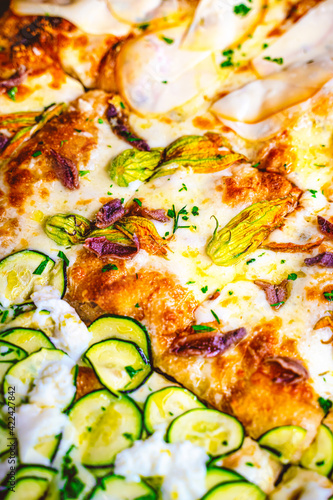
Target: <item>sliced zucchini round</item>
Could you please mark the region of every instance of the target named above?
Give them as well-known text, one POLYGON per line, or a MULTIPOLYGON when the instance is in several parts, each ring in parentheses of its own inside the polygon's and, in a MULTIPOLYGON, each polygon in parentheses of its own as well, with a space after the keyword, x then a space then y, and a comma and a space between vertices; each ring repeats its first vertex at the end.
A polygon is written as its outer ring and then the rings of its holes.
POLYGON ((293 460, 295 455, 301 450, 307 432, 304 428, 297 426, 290 425, 288 426, 282 426, 274 428, 262 435, 258 441, 259 445, 276 455, 282 463, 286 464, 293 460))
POLYGON ((243 481, 238 482, 232 482, 221 484, 216 486, 206 494, 204 496, 202 500, 266 500, 266 494, 257 486, 255 484, 243 481))
POLYGON ((28 301, 35 285, 46 285, 49 281, 50 272, 54 266, 54 261, 46 255, 40 252, 32 250, 24 250, 8 256, 0 261, 0 283, 1 297, 0 301, 3 306, 7 307, 11 305, 24 303, 28 301))
POLYGON ((3 386, 4 378, 9 369, 16 363, 12 361, 13 362, 0 362, 0 387, 3 388, 3 386))
POLYGON ((51 317, 49 311, 32 309, 32 310, 23 312, 15 317, 17 318, 12 320, 8 323, 2 326, 0 323, 0 329, 1 333, 16 329, 31 329, 40 330, 40 322, 43 326, 43 332, 48 336, 52 336, 54 329, 54 322, 51 317))
POLYGON ((36 477, 43 478, 50 482, 54 478, 57 473, 57 469, 41 465, 21 465, 16 474, 16 480, 20 479, 24 477, 36 477))
POLYGON ((115 339, 101 341, 91 346, 84 355, 84 359, 90 363, 101 383, 107 388, 114 393, 123 392, 130 392, 138 388, 147 378, 151 372, 151 368, 142 350, 133 342, 115 339))
POLYGON ((6 500, 22 500, 20 499, 29 500, 39 500, 44 497, 48 487, 48 480, 44 478, 38 477, 24 477, 16 481, 15 488, 13 491, 9 491, 5 497, 6 500))
POLYGON ((178 417, 171 423, 167 432, 167 441, 171 443, 188 440, 197 445, 204 447, 209 455, 214 456, 227 454, 240 448, 244 440, 244 429, 241 423, 234 417, 216 410, 204 408, 206 409, 194 409, 190 410, 178 417))
POLYGON ((103 389, 91 393, 84 396, 75 403, 69 412, 69 417, 77 432, 79 447, 82 463, 87 466, 94 466, 98 467, 111 465, 117 453, 131 446, 133 441, 140 438, 142 431, 142 419, 141 412, 132 399, 125 395, 116 397, 107 390, 103 389))
MULTIPOLYGON (((57 361, 61 361, 64 356, 68 357, 67 354, 60 350, 54 349, 42 349, 32 354, 26 358, 14 364, 7 372, 4 379, 3 390, 7 402, 8 387, 15 385, 16 386, 15 397, 15 404, 18 405, 22 403, 23 398, 25 398, 32 386, 33 382, 39 375, 41 371, 49 362, 57 361), (15 383, 15 379, 17 379, 17 383, 15 383)), ((70 399, 63 401, 62 410, 66 409, 71 403, 73 398, 71 394, 70 399)), ((75 386, 76 375, 76 368, 72 368, 73 384, 75 386)))
POLYGON ((55 347, 46 335, 42 331, 33 329, 25 328, 13 328, 5 331, 0 334, 0 339, 10 343, 14 344, 30 354, 37 351, 41 349, 41 348, 54 349, 55 347))
POLYGON ((132 482, 126 481, 122 476, 112 475, 102 479, 101 483, 94 491, 90 498, 94 500, 104 500, 107 498, 121 500, 156 500, 157 498, 156 492, 147 484, 143 481, 137 482, 132 482))
POLYGON ((0 361, 4 362, 9 361, 19 361, 27 357, 27 352, 23 349, 14 344, 7 341, 1 340, 0 341, 0 361))
POLYGON ((193 393, 181 387, 167 387, 155 392, 148 397, 144 409, 144 424, 146 429, 149 433, 153 433, 161 424, 165 424, 169 425, 171 421, 180 415, 191 409, 198 408, 205 408, 205 405, 199 401, 193 393))
POLYGON ((133 342, 141 348, 148 360, 150 357, 150 339, 146 329, 136 320, 130 317, 113 315, 103 315, 93 322, 88 328, 92 335, 90 346, 103 340, 114 338, 121 340, 125 340, 133 342))
POLYGON ((323 423, 320 427, 316 437, 309 447, 303 454, 301 460, 301 465, 306 468, 314 471, 325 476, 329 476, 333 468, 333 435, 331 430, 325 425, 323 423))
POLYGON ((52 286, 58 290, 61 294, 62 299, 65 294, 67 286, 67 273, 66 269, 67 267, 65 261, 62 260, 57 262, 51 272, 49 282, 48 284, 52 286))
POLYGON ((206 477, 206 486, 207 490, 210 490, 217 485, 228 482, 242 481, 246 481, 245 478, 236 472, 226 468, 214 467, 208 467, 206 477))
POLYGON ((0 420, 0 457, 3 457, 9 450, 9 445, 10 433, 7 425, 1 418, 0 420))

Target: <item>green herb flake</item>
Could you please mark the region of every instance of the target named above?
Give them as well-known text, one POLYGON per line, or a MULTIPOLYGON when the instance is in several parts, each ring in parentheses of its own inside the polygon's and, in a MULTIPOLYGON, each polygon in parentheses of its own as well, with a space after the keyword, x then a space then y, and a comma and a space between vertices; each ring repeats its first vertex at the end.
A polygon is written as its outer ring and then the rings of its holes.
POLYGON ((269 47, 269 44, 265 43, 263 43, 262 48, 265 49, 269 47))
POLYGON ((281 58, 272 58, 269 56, 267 56, 263 58, 265 60, 276 63, 277 64, 282 65, 284 61, 283 62, 283 58, 279 57, 281 58))
POLYGON ((285 260, 281 260, 281 262, 279 263, 283 264, 287 261, 285 260))
POLYGON ((259 166, 261 162, 259 160, 259 162, 253 165, 252 164, 252 168, 258 168, 258 166, 259 166))
POLYGON ((66 266, 70 265, 69 264, 69 260, 65 254, 63 253, 65 252, 59 251, 57 255, 60 258, 65 262, 66 266))
POLYGON ((87 429, 88 432, 91 432, 92 431, 92 427, 90 426, 88 426, 87 429))
POLYGON ((208 290, 208 286, 205 286, 201 288, 202 293, 206 293, 208 290))
POLYGON ((122 109, 125 109, 125 106, 123 102, 121 100, 120 105, 122 109))
POLYGON ((79 176, 82 177, 90 173, 90 171, 88 170, 79 170, 79 176))
POLYGON ((246 462, 245 465, 252 467, 254 467, 254 464, 251 462, 246 462))
POLYGON ((275 307, 283 305, 285 302, 283 301, 278 302, 273 304, 270 304, 271 307, 275 307))
POLYGON ((49 261, 50 260, 46 259, 45 260, 41 262, 38 266, 33 272, 34 275, 41 275, 45 269, 49 261))
POLYGON ((77 129, 75 128, 74 130, 79 133, 83 132, 81 131, 83 130, 77 129))
POLYGON ((314 464, 316 464, 316 466, 321 466, 325 464, 325 460, 322 460, 318 461, 314 464))
POLYGON ((221 68, 228 67, 234 66, 233 65, 233 61, 232 63, 231 59, 227 59, 227 60, 222 62, 220 65, 221 68))
POLYGON ((316 194, 318 191, 317 190, 309 189, 308 191, 310 192, 313 198, 316 198, 316 194))
POLYGON ((192 325, 192 329, 195 331, 205 331, 209 332, 214 331, 217 329, 204 325, 192 325))
POLYGON ((9 311, 7 310, 5 310, 2 315, 1 319, 1 323, 5 323, 6 320, 9 313, 9 311))
POLYGON ((194 216, 198 216, 199 214, 199 208, 197 206, 193 206, 191 212, 192 215, 194 216))
POLYGON ((248 265, 252 263, 255 262, 256 259, 254 258, 252 258, 247 261, 246 262, 247 266, 248 265))
POLYGON ((161 39, 168 44, 173 44, 174 42, 174 40, 170 38, 163 36, 161 36, 161 39))
POLYGON ((188 281, 186 284, 186 285, 193 284, 196 282, 194 281, 188 281))
POLYGON ((132 434, 126 432, 122 434, 124 435, 123 436, 127 439, 131 441, 135 440, 134 439, 132 434))
POLYGON ((333 301, 333 290, 330 291, 332 292, 324 292, 324 294, 323 294, 326 300, 331 301, 333 301))
POLYGON ((233 10, 236 15, 245 16, 250 12, 251 8, 250 8, 243 3, 240 4, 236 5, 235 5, 233 10))
POLYGON ((142 368, 138 369, 136 369, 131 366, 125 366, 125 370, 131 379, 138 373, 143 370, 142 368))
POLYGON ((140 24, 138 27, 139 29, 145 31, 150 25, 150 23, 142 23, 144 24, 140 24))
POLYGON ((233 291, 230 291, 228 292, 229 296, 233 295, 233 291))
POLYGON ((326 415, 332 407, 333 404, 331 400, 329 399, 327 399, 320 397, 318 398, 318 402, 320 406, 323 410, 325 414, 326 415))
POLYGON ((186 209, 186 205, 180 209, 178 213, 176 212, 175 205, 173 205, 173 208, 168 210, 167 215, 171 218, 172 218, 174 222, 173 227, 173 235, 177 230, 178 229, 185 228, 189 228, 192 226, 180 226, 179 223, 179 218, 185 216, 187 216, 188 212, 186 209))
POLYGON ((140 308, 140 307, 139 303, 136 303, 135 306, 136 308, 140 308))
POLYGON ((187 191, 187 188, 185 184, 183 183, 182 182, 182 188, 178 190, 180 191, 178 192, 184 191, 182 190, 187 191))
POLYGON ((100 124, 104 123, 103 120, 104 119, 99 118, 98 121, 99 125, 100 124))
POLYGON ((7 94, 9 98, 13 101, 16 101, 16 95, 18 91, 18 89, 15 85, 15 87, 13 87, 7 90, 7 94))
POLYGON ((298 277, 296 273, 289 273, 287 279, 290 280, 295 281, 297 278, 298 277))
POLYGON ((211 309, 211 312, 213 316, 217 322, 219 324, 220 324, 220 320, 216 313, 211 309))
POLYGON ((164 84, 167 84, 169 82, 165 80, 161 82, 164 84))
POLYGON ((103 266, 101 270, 102 272, 106 272, 112 270, 118 270, 118 267, 116 265, 112 264, 108 264, 104 266, 103 266))
POLYGON ((137 198, 134 198, 133 201, 139 205, 141 207, 142 206, 142 202, 137 198))
POLYGON ((32 154, 33 157, 37 157, 43 154, 42 153, 40 150, 38 150, 33 153, 32 154))
POLYGON ((319 168, 323 168, 328 166, 325 164, 315 164, 313 165, 319 168))

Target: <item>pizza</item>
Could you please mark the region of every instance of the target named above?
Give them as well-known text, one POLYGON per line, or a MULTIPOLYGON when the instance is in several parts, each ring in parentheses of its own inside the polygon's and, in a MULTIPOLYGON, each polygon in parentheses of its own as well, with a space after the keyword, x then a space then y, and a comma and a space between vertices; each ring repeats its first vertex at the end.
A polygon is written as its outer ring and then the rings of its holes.
POLYGON ((13 0, 0 20, 0 448, 1 496, 7 500, 86 500, 327 500, 333 497, 333 277, 333 186, 332 182, 333 92, 333 0, 13 0))

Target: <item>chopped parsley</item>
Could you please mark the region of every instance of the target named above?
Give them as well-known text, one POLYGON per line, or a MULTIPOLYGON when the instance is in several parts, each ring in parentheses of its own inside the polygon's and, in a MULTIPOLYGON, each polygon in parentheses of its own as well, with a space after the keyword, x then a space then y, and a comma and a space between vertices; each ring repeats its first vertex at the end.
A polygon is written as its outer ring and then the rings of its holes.
POLYGON ((142 202, 137 198, 134 198, 133 201, 139 205, 141 207, 142 206, 142 202))
POLYGON ((16 101, 16 95, 18 91, 18 89, 16 85, 15 87, 13 87, 7 90, 7 94, 9 98, 13 101, 16 101))
POLYGON ((256 259, 254 258, 252 258, 247 261, 246 262, 247 266, 248 265, 252 263, 255 262, 256 259))
POLYGON ((9 311, 7 310, 5 310, 2 315, 1 322, 1 323, 5 323, 7 317, 9 313, 9 311))
POLYGON ((171 210, 170 208, 167 213, 168 216, 173 219, 174 222, 173 227, 173 234, 175 233, 177 229, 185 228, 189 228, 192 226, 180 226, 179 224, 179 220, 180 216, 185 217, 187 216, 188 212, 186 209, 186 205, 179 210, 177 214, 174 204, 171 210))
POLYGON ((231 58, 226 59, 228 60, 223 61, 220 65, 221 68, 228 67, 229 67, 233 66, 233 62, 232 62, 231 58))
POLYGON ((144 23, 142 24, 141 24, 137 27, 140 29, 144 31, 150 26, 150 23, 144 23))
POLYGON ((74 499, 79 497, 80 493, 84 490, 85 486, 84 484, 78 476, 78 470, 69 454, 75 446, 71 446, 65 455, 61 467, 61 476, 65 481, 64 485, 61 490, 61 499, 64 500, 74 499))
POLYGON ((211 309, 211 312, 213 316, 218 323, 219 324, 220 324, 220 320, 216 313, 211 309))
POLYGON ((140 308, 140 307, 139 303, 136 303, 135 306, 136 308, 140 308))
POLYGON ((108 264, 104 266, 103 266, 101 270, 102 272, 106 272, 112 270, 118 270, 118 267, 116 265, 112 264, 108 264))
POLYGON ((205 286, 201 288, 202 293, 206 293, 208 290, 208 286, 205 286))
POLYGON ((90 173, 90 171, 88 170, 79 170, 79 176, 82 177, 90 173))
POLYGON ((193 284, 196 282, 194 281, 188 281, 186 284, 186 285, 193 284))
POLYGON ((233 291, 230 291, 228 292, 229 296, 233 295, 233 291))
POLYGON ((187 188, 185 184, 183 183, 182 182, 182 188, 178 190, 180 191, 178 192, 184 191, 182 190, 187 191, 187 188))
POLYGON ((121 100, 120 105, 122 109, 125 109, 125 106, 123 102, 121 100))
POLYGON ((160 38, 168 44, 173 44, 174 42, 174 40, 170 38, 164 36, 160 36, 162 37, 160 38))
POLYGON ((133 379, 134 376, 141 371, 142 371, 142 368, 138 369, 136 369, 131 366, 125 366, 125 370, 128 374, 131 379, 133 379))
POLYGON ((321 168, 323 168, 327 166, 326 164, 314 164, 314 166, 321 168))
POLYGON ((60 147, 62 147, 65 142, 68 142, 68 140, 62 140, 60 143, 60 147))
POLYGON ((257 168, 260 164, 261 163, 259 160, 259 162, 253 165, 252 164, 252 168, 257 168))
POLYGON ((40 150, 38 150, 33 153, 32 154, 33 157, 37 157, 43 154, 42 153, 40 150))
POLYGON ((331 301, 333 301, 333 290, 330 291, 332 292, 324 292, 324 294, 323 294, 326 300, 331 301))
POLYGON ((79 133, 83 132, 81 131, 83 130, 77 129, 75 128, 74 130, 79 133))
POLYGON ((236 15, 245 16, 250 12, 251 8, 247 6, 243 3, 240 4, 236 5, 235 5, 233 10, 236 15))
POLYGON ((161 82, 164 84, 167 84, 169 82, 165 80, 161 82))
POLYGON ((298 277, 296 273, 289 273, 287 279, 290 280, 295 281, 297 278, 298 277))
POLYGON ((194 216, 198 216, 199 214, 199 208, 197 206, 193 206, 191 212, 192 215, 194 216))
POLYGON ((124 435, 123 436, 127 439, 131 441, 135 440, 134 439, 132 434, 126 432, 122 434, 124 435))
POLYGON ((283 301, 278 302, 273 304, 270 304, 271 307, 274 307, 282 305, 286 302, 283 301))
POLYGON ((283 264, 287 261, 283 260, 280 260, 282 261, 279 263, 283 264))
POLYGON ((102 124, 103 123, 103 119, 99 118, 98 121, 99 124, 102 124))
POLYGON ((332 407, 333 404, 331 400, 329 399, 327 399, 320 397, 318 398, 318 402, 320 406, 323 410, 325 414, 326 415, 332 407))
POLYGON ((325 464, 325 460, 321 460, 316 462, 316 466, 321 466, 325 464))
POLYGON ((65 263, 67 267, 69 265, 69 261, 65 254, 63 253, 65 252, 59 251, 57 255, 58 255, 59 259, 60 257, 65 263))
POLYGON ((49 259, 45 259, 45 260, 41 262, 38 266, 33 272, 32 274, 37 275, 41 275, 45 269, 49 261, 49 259))
POLYGON ((316 198, 316 194, 318 191, 317 190, 309 189, 308 191, 310 192, 313 198, 316 198))
POLYGON ((252 467, 254 467, 254 464, 251 462, 246 462, 245 465, 252 467))
POLYGON ((205 331, 209 332, 214 331, 217 329, 204 325, 192 325, 192 329, 195 331, 205 331))
POLYGON ((272 58, 269 56, 267 56, 262 59, 267 60, 269 60, 267 61, 273 62, 277 64, 282 65, 284 61, 283 62, 283 58, 279 57, 281 58, 272 58))
POLYGON ((269 44, 265 43, 263 43, 262 48, 265 49, 269 47, 269 44))

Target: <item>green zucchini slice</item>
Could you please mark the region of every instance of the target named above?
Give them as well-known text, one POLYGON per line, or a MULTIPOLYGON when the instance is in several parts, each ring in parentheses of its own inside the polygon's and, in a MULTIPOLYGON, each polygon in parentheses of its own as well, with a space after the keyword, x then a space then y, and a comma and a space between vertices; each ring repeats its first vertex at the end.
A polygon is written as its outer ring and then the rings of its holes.
POLYGON ((13 328, 5 331, 0 334, 0 339, 13 344, 19 347, 25 351, 29 354, 31 354, 41 349, 41 348, 54 349, 55 347, 46 335, 42 331, 33 329, 25 328, 13 328))
POLYGON ((333 468, 333 435, 331 430, 325 425, 323 423, 320 427, 316 437, 309 447, 303 454, 301 460, 301 465, 306 468, 314 471, 325 476, 329 476, 333 468))
POLYGON ((101 483, 94 491, 90 498, 94 500, 104 500, 107 498, 121 500, 156 500, 157 498, 156 492, 147 484, 143 481, 137 482, 128 482, 122 476, 112 475, 102 479, 101 483))
POLYGON ((57 289, 60 293, 62 299, 65 294, 67 286, 67 267, 65 261, 62 260, 57 262, 52 270, 52 273, 50 274, 49 285, 50 285, 57 289))
POLYGON ((206 494, 204 496, 201 500, 265 500, 266 496, 264 492, 257 486, 255 484, 243 481, 237 482, 232 482, 221 484, 216 486, 206 494))
POLYGON ((228 482, 242 481, 246 481, 245 478, 236 472, 226 468, 214 467, 208 467, 206 477, 206 486, 207 490, 210 490, 217 485, 228 482))
POLYGON ((44 478, 38 477, 24 477, 17 480, 15 487, 15 491, 8 491, 7 495, 5 496, 5 500, 39 500, 44 497, 48 487, 48 480, 44 478))
POLYGON ((0 362, 0 384, 1 388, 3 388, 4 378, 9 369, 15 364, 13 361, 9 362, 2 361, 4 362, 0 362))
POLYGON ((148 360, 150 357, 150 339, 146 329, 137 321, 134 319, 129 317, 113 315, 103 315, 93 322, 88 328, 92 335, 90 346, 103 340, 114 338, 114 339, 125 340, 133 342, 141 348, 148 360))
POLYGON ((244 429, 241 423, 234 417, 216 410, 204 408, 206 409, 194 409, 190 410, 178 417, 171 423, 167 432, 167 441, 171 443, 188 440, 197 445, 204 447, 209 455, 215 456, 229 453, 238 449, 242 446, 244 439, 244 429))
POLYGON ((49 280, 50 272, 53 268, 55 264, 53 260, 41 252, 30 250, 25 250, 12 254, 0 261, 0 283, 1 297, 0 301, 3 306, 7 307, 11 305, 24 303, 28 301, 35 285, 39 284, 44 285, 48 284, 49 280))
POLYGON ((180 415, 191 409, 198 408, 205 408, 205 405, 199 401, 193 393, 181 387, 167 387, 155 392, 148 397, 144 409, 144 424, 146 429, 149 433, 153 433, 161 424, 165 424, 169 425, 171 421, 180 415))
MULTIPOLYGON (((42 348, 41 350, 32 354, 26 358, 14 364, 7 372, 4 379, 3 390, 7 402, 8 387, 15 385, 16 386, 15 397, 15 404, 19 405, 27 395, 32 386, 35 379, 36 379, 47 364, 54 361, 61 361, 64 356, 69 359, 66 353, 60 350, 54 349, 48 349, 42 348), (17 379, 17 383, 15 383, 15 379, 17 379)), ((71 403, 73 399, 73 395, 70 395, 70 399, 64 400, 62 410, 66 409, 71 403)), ((75 386, 76 374, 76 369, 74 366, 72 370, 73 384, 75 386)))
POLYGON ((151 368, 142 350, 133 342, 115 339, 101 341, 91 346, 85 353, 84 358, 90 363, 101 383, 113 393, 124 392, 130 392, 138 388, 147 378, 151 372, 151 368))
POLYGON ((8 426, 1 418, 0 421, 0 457, 2 457, 8 453, 9 449, 9 443, 10 443, 9 439, 11 438, 8 426))
POLYGON ((69 412, 69 417, 76 430, 78 438, 79 450, 81 455, 82 463, 86 466, 94 466, 98 467, 111 465, 117 453, 131 446, 133 441, 140 438, 142 431, 142 418, 140 410, 132 399, 125 395, 116 397, 107 390, 103 389, 88 394, 77 401, 73 406, 69 412))
POLYGON ((27 352, 23 349, 14 344, 7 341, 1 340, 0 341, 0 360, 3 362, 12 361, 16 362, 21 360, 27 357, 27 352))
POLYGON ((43 478, 50 482, 54 478, 58 471, 54 468, 41 465, 21 465, 16 474, 16 480, 20 479, 24 477, 36 477, 43 478))
POLYGON ((282 426, 274 428, 262 435, 258 441, 259 445, 276 455, 282 463, 286 464, 293 460, 295 455, 301 450, 307 432, 304 428, 297 426, 290 425, 288 426, 282 426))

